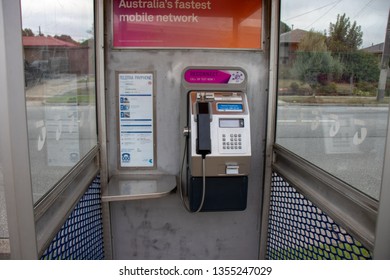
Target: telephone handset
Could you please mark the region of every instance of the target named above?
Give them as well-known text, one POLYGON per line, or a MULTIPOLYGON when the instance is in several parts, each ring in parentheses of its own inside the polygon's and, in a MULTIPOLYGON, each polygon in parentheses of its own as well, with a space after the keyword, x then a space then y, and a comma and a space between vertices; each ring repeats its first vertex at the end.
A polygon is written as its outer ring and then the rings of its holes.
POLYGON ((202 159, 206 157, 206 155, 211 153, 211 147, 210 124, 210 113, 209 102, 197 102, 197 130, 196 149, 196 153, 202 155, 202 159))

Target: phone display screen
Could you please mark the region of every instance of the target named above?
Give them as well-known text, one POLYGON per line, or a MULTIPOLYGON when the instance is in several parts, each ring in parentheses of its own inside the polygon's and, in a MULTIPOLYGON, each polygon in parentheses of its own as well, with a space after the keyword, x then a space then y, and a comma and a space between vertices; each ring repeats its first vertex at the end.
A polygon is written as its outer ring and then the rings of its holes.
POLYGON ((244 127, 244 119, 220 119, 219 122, 219 127, 224 128, 237 128, 244 127))

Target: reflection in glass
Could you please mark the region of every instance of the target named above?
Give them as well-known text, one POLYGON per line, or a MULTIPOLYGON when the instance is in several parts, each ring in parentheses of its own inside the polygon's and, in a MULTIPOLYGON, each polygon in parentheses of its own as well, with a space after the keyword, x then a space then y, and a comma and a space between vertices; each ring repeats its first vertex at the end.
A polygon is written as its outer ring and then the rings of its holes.
POLYGON ((380 190, 387 126, 389 97, 390 93, 390 70, 387 76, 387 85, 383 95, 378 94, 379 75, 390 5, 388 1, 371 1, 367 4, 350 0, 338 1, 327 4, 316 2, 282 0, 279 57, 278 103, 277 142, 295 153, 350 184, 371 197, 378 199, 380 190))
POLYGON ((35 203, 43 196, 87 154, 97 144, 95 93, 95 56, 93 27, 94 19, 93 0, 73 1, 66 0, 52 1, 21 0, 22 14, 25 79, 25 91, 27 103, 27 108, 30 160, 34 199, 35 203))

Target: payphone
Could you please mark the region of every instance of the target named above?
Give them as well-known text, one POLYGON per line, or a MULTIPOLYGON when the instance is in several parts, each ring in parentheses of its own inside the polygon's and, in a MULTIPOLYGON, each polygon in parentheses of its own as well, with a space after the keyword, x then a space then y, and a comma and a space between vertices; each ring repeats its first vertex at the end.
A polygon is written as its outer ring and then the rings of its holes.
POLYGON ((184 148, 179 184, 182 201, 189 212, 220 211, 241 211, 246 209, 248 185, 248 177, 250 170, 251 150, 250 117, 247 97, 245 91, 233 90, 229 91, 229 86, 225 84, 221 87, 203 84, 205 90, 200 90, 200 84, 195 85, 196 90, 191 90, 185 93, 187 104, 186 121, 184 125, 184 148))

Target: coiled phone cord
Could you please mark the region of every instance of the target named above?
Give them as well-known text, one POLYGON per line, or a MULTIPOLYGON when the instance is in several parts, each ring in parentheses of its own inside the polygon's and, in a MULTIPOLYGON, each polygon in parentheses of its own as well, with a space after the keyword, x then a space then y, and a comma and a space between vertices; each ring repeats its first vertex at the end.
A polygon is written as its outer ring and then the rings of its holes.
POLYGON ((202 193, 202 197, 200 205, 198 209, 194 212, 192 212, 187 204, 186 204, 183 192, 183 188, 182 179, 184 166, 187 153, 188 146, 187 142, 188 139, 185 140, 184 152, 180 171, 179 180, 179 191, 182 203, 185 209, 190 213, 196 213, 200 212, 203 207, 206 191, 206 168, 205 157, 202 157, 202 186, 203 184, 202 193))

